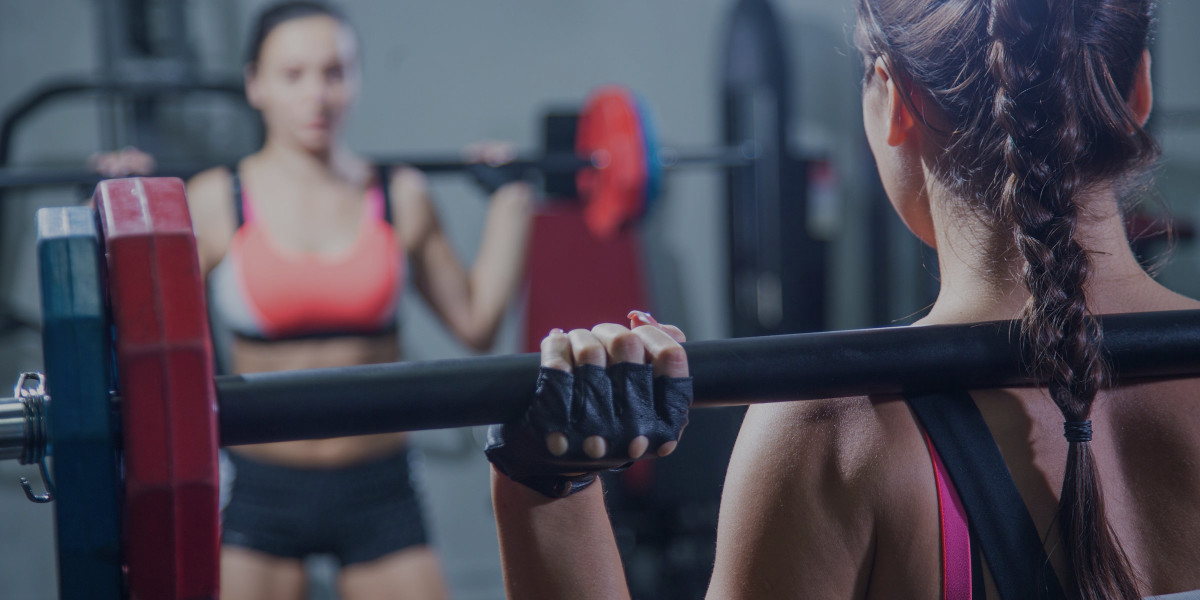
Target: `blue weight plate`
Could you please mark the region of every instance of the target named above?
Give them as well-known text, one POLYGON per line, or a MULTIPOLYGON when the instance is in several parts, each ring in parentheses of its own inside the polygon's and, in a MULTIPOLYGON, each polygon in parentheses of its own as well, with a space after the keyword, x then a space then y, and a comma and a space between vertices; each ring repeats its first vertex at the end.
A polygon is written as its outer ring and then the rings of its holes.
POLYGON ((648 103, 641 94, 636 94, 635 98, 645 147, 647 182, 645 192, 645 205, 644 214, 648 214, 656 204, 662 189, 662 166, 659 155, 660 149, 656 125, 648 103))
POLYGON ((120 600, 123 596, 121 529, 122 484, 119 468, 119 417, 108 398, 112 383, 112 349, 100 245, 94 213, 84 206, 40 209, 37 215, 37 243, 44 327, 43 343, 48 392, 51 397, 49 412, 49 434, 53 455, 52 477, 56 490, 55 511, 60 599, 77 599, 120 600))

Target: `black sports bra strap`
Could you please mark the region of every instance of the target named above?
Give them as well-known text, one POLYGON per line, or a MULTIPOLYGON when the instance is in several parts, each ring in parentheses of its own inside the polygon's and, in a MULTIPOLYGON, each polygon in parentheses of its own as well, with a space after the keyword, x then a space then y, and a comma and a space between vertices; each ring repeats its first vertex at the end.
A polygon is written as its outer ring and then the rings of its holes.
MULTIPOLYGON (((384 218, 387 223, 394 224, 393 211, 390 190, 390 178, 391 168, 387 165, 381 165, 377 168, 377 177, 384 198, 384 218)), ((240 229, 245 223, 242 189, 239 172, 235 169, 231 172, 232 198, 237 227, 240 229)))
POLYGON ((377 179, 382 191, 384 202, 384 217, 386 222, 391 225, 394 225, 392 202, 390 191, 391 167, 388 165, 377 165, 377 179))
POLYGON ((987 597, 985 584, 983 576, 983 570, 980 550, 981 546, 978 533, 972 524, 968 522, 968 526, 970 542, 971 552, 972 593, 971 598, 975 600, 986 600, 987 597))
MULTIPOLYGON (((1038 532, 984 419, 969 394, 964 392, 949 394, 933 394, 907 398, 909 405, 929 436, 962 500, 973 535, 972 542, 979 544, 1001 597, 1006 600, 1033 598, 1045 600, 1065 600, 1065 595, 1050 564, 1038 532)), ((982 578, 977 571, 972 578, 982 578)))
POLYGON ((231 173, 232 193, 232 200, 235 213, 237 229, 240 229, 245 223, 243 204, 243 200, 242 187, 238 170, 234 168, 231 173))

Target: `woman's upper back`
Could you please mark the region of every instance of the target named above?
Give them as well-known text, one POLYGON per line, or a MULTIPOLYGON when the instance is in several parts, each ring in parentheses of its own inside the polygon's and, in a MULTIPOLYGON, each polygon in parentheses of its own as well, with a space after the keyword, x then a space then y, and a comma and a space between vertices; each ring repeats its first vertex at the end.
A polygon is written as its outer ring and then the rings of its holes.
MULTIPOLYGON (((718 537, 718 557, 710 597, 941 597, 942 556, 937 485, 923 432, 903 398, 879 397, 758 405, 749 411, 729 468, 718 537)), ((1200 515, 1193 508, 1200 503, 1200 379, 1139 384, 1106 390, 1097 398, 1091 417, 1094 436, 1091 444, 1104 494, 1108 519, 1133 567, 1143 596, 1200 589, 1200 515)), ((1055 520, 1067 455, 1061 413, 1042 390, 977 390, 971 393, 1000 451, 1065 589, 1072 589, 1055 520)), ((1137 310, 1197 309, 1200 303, 1164 292, 1137 304, 1137 310)), ((985 581, 990 597, 997 597, 988 572, 985 581)))

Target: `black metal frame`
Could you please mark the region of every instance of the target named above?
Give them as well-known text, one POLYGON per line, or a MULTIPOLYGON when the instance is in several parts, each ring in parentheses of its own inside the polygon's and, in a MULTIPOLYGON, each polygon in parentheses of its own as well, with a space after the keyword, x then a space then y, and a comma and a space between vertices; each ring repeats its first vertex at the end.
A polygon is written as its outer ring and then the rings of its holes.
MULTIPOLYGON (((48 104, 61 99, 82 96, 99 96, 104 99, 129 98, 150 98, 168 95, 184 95, 198 92, 231 95, 240 103, 244 103, 244 91, 241 81, 229 79, 163 81, 149 80, 119 80, 81 76, 55 79, 39 85, 6 108, 0 121, 0 170, 6 168, 13 153, 14 140, 21 124, 29 117, 48 104)), ((0 332, 26 325, 11 318, 5 305, 0 302, 0 332)), ((66 182, 84 185, 96 183, 83 180, 87 178, 75 172, 73 180, 66 182)), ((0 186, 0 202, 4 200, 5 189, 0 186)))
POLYGON ((825 330, 826 243, 808 235, 807 193, 809 161, 790 155, 788 144, 792 106, 791 69, 787 63, 786 38, 772 5, 766 0, 740 0, 728 19, 722 70, 723 138, 727 145, 737 145, 753 139, 759 157, 751 169, 731 170, 726 178, 728 220, 730 319, 732 336, 737 337, 825 330))
POLYGON ((150 80, 111 80, 88 77, 67 77, 42 84, 7 108, 0 123, 0 167, 7 166, 11 157, 16 128, 22 121, 49 102, 63 98, 90 95, 97 95, 108 98, 157 96, 190 94, 195 92, 225 94, 236 97, 240 103, 245 99, 241 80, 154 81, 150 80))

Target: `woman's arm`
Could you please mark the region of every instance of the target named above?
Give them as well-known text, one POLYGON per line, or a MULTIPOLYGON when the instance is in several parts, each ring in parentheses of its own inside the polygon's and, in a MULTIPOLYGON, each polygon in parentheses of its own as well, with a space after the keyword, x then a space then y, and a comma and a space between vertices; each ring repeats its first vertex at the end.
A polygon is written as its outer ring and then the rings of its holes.
POLYGON ((526 415, 517 423, 494 428, 489 434, 488 456, 498 468, 492 474, 492 489, 506 588, 509 598, 566 599, 620 599, 629 597, 619 554, 606 510, 601 486, 594 484, 564 498, 551 498, 517 481, 545 480, 547 475, 594 469, 593 464, 620 465, 642 457, 670 454, 684 425, 691 396, 686 358, 679 343, 684 335, 671 326, 645 325, 632 330, 613 324, 602 324, 591 330, 554 331, 541 342, 542 372, 536 397, 526 415), (595 378, 610 378, 611 389, 595 378), (597 409, 600 404, 609 404, 612 410, 597 409), (646 418, 625 418, 637 414, 646 418))
POLYGON ((521 280, 531 221, 533 194, 529 186, 521 182, 510 183, 499 188, 492 196, 478 251, 470 270, 463 266, 442 229, 431 201, 424 176, 412 169, 402 168, 393 172, 391 190, 403 244, 411 259, 415 283, 432 308, 459 340, 471 348, 482 351, 491 347, 503 315, 521 280))
POLYGON ((526 599, 620 599, 629 597, 621 561, 603 498, 603 490, 599 483, 567 498, 551 499, 492 470, 492 492, 507 597, 526 599))

